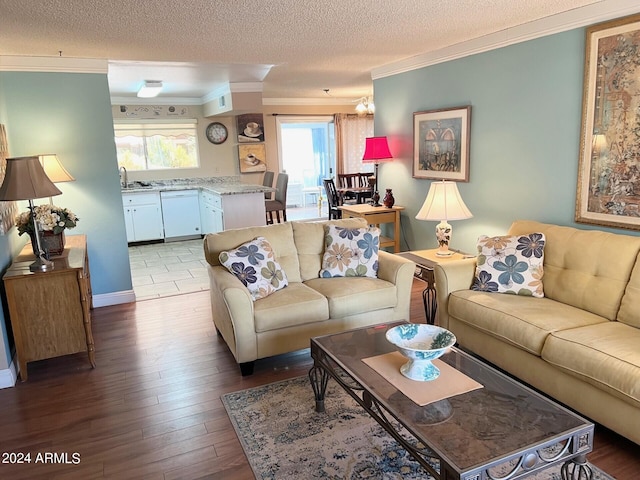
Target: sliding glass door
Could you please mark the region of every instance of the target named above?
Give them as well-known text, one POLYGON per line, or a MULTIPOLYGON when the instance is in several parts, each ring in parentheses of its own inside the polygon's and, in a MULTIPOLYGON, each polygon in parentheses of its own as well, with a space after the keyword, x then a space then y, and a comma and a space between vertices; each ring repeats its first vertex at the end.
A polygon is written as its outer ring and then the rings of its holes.
POLYGON ((335 132, 333 116, 278 116, 276 120, 279 151, 280 168, 289 175, 288 197, 287 204, 293 206, 310 206, 322 187, 322 179, 332 177, 335 171, 335 132))

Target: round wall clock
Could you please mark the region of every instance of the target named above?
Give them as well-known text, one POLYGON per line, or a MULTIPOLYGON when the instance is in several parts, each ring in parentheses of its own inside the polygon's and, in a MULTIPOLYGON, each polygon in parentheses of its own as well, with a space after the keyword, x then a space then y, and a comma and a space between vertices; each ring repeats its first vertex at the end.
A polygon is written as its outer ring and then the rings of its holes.
POLYGON ((227 127, 223 124, 219 122, 212 122, 207 126, 206 131, 206 136, 209 141, 214 144, 218 145, 223 143, 227 140, 228 136, 228 132, 227 127))

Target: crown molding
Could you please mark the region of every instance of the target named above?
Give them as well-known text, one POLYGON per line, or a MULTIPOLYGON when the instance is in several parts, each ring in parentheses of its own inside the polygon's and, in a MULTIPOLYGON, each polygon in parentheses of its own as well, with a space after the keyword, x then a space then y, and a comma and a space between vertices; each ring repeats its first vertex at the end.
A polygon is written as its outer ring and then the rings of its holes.
POLYGON ((229 83, 230 93, 248 93, 263 92, 263 82, 237 82, 235 83, 229 83))
POLYGON ((370 76, 374 80, 473 55, 534 39, 578 28, 608 20, 640 12, 640 7, 637 0, 602 0, 589 5, 564 12, 520 25, 487 35, 430 52, 415 56, 373 69, 370 76))
POLYGON ((22 56, 0 55, 0 71, 29 72, 66 73, 84 73, 107 74, 108 70, 108 61, 104 59, 71 58, 69 57, 48 57, 22 56))
POLYGON ((357 102, 350 98, 326 97, 321 97, 317 98, 263 98, 262 103, 263 105, 276 106, 288 106, 331 105, 353 105, 354 107, 357 102))
POLYGON ((202 98, 186 97, 156 97, 148 99, 142 99, 136 96, 132 96, 130 97, 111 97, 110 100, 112 105, 179 105, 198 106, 202 105, 202 98))

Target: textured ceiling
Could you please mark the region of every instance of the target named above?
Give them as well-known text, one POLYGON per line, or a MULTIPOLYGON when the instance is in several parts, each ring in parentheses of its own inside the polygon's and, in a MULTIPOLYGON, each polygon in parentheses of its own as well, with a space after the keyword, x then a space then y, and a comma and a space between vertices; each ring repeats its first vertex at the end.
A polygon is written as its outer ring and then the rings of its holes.
POLYGON ((372 93, 371 70, 384 65, 593 3, 598 0, 222 0, 0 0, 0 55, 58 56, 108 59, 110 63, 109 79, 112 96, 130 96, 144 79, 163 80, 167 86, 163 95, 202 97, 224 82, 263 82, 263 96, 269 98, 319 98, 328 87, 331 97, 354 98, 372 93))

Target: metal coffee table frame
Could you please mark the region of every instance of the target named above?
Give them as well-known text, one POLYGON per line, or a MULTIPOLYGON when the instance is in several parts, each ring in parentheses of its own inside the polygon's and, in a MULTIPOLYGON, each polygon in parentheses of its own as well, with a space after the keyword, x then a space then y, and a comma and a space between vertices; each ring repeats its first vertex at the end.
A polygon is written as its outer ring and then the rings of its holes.
MULTIPOLYGON (((526 398, 535 404, 546 408, 571 427, 538 440, 512 449, 503 449, 494 457, 479 463, 457 466, 454 456, 437 440, 432 441, 416 422, 406 421, 406 411, 416 412, 424 408, 416 405, 364 363, 361 359, 394 351, 394 347, 387 342, 383 335, 387 329, 402 322, 352 330, 338 334, 311 338, 311 354, 315 364, 308 373, 314 393, 317 412, 325 412, 324 399, 328 381, 331 377, 418 462, 429 474, 440 480, 510 480, 521 479, 554 465, 562 463, 561 474, 564 480, 592 479, 592 471, 586 460, 586 455, 592 450, 594 425, 581 417, 468 354, 457 349, 441 358, 457 368, 482 372, 493 385, 506 386, 517 392, 518 398, 526 398), (409 441, 400 434, 395 425, 397 421, 416 442, 409 441), (509 461, 509 471, 497 473, 496 467, 503 466, 509 461), (439 473, 427 459, 436 459, 440 465, 439 473), (386 392, 391 392, 392 402, 386 392)), ((463 415, 465 396, 469 396, 468 402, 473 402, 468 393, 451 398, 452 403, 462 399, 457 415, 463 415)), ((487 449, 492 445, 491 441, 486 441, 487 449)), ((445 431, 447 422, 441 422, 445 431)), ((442 438, 446 438, 440 425, 442 438)))

